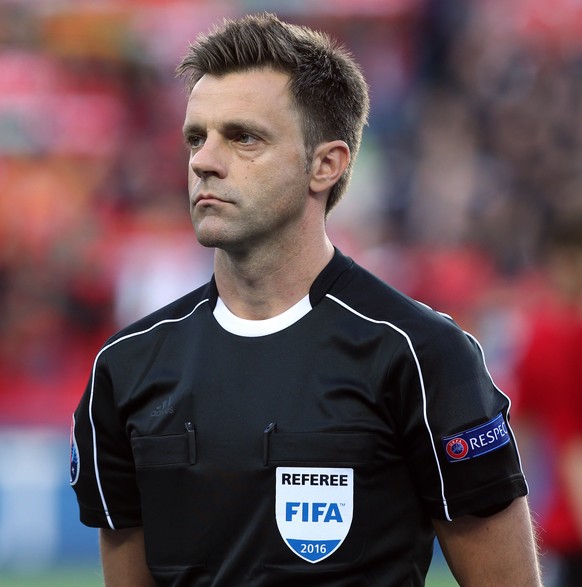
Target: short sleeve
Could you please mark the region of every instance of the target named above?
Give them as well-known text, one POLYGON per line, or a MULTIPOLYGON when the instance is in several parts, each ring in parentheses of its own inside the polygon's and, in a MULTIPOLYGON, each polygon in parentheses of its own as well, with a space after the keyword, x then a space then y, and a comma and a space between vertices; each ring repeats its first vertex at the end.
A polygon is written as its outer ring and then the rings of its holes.
POLYGON ((494 384, 486 367, 481 347, 476 340, 451 323, 440 328, 421 340, 409 339, 407 358, 402 366, 402 439, 403 453, 407 461, 420 498, 429 516, 439 519, 452 519, 459 516, 495 510, 519 496, 528 494, 513 433, 509 425, 509 400, 494 384))
POLYGON ((71 435, 71 484, 77 496, 81 520, 84 524, 92 527, 121 528, 141 525, 140 501, 135 476, 135 467, 128 435, 121 421, 116 404, 112 382, 108 372, 105 353, 101 351, 97 358, 87 387, 74 414, 71 435))

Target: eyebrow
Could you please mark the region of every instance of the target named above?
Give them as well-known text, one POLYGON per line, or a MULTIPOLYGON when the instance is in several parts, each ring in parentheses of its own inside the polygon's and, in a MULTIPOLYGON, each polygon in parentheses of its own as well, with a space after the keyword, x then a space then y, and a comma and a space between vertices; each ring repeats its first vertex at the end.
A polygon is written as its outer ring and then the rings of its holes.
POLYGON ((184 124, 182 128, 182 133, 185 137, 186 136, 193 134, 198 134, 203 131, 201 126, 196 124, 188 123, 189 124, 184 124))

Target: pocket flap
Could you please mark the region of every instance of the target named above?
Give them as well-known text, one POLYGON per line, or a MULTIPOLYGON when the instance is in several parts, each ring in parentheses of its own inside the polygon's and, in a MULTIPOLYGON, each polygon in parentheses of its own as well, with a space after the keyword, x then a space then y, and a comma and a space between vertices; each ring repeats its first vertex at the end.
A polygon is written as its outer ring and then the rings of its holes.
POLYGON ((361 463, 373 460, 376 446, 374 434, 345 432, 343 433, 274 433, 269 435, 268 461, 271 463, 275 462, 318 463, 361 463))
POLYGON ((140 436, 131 438, 131 444, 135 463, 137 467, 166 465, 179 464, 192 464, 191 453, 191 448, 192 440, 187 432, 181 434, 146 436, 140 436))

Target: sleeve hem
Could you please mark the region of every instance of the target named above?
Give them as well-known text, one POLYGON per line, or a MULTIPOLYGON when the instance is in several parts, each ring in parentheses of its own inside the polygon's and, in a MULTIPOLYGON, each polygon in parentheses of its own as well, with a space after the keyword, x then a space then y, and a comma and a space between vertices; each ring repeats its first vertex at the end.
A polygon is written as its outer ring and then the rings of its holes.
MULTIPOLYGON (((85 525, 89 527, 100 528, 112 528, 112 524, 109 523, 108 518, 104 511, 85 507, 80 507, 80 521, 85 525)), ((119 529, 142 526, 142 521, 140 512, 127 510, 110 513, 109 517, 112 521, 114 529, 119 529)))
MULTIPOLYGON (((520 473, 500 482, 487 485, 470 492, 461 495, 447 496, 446 505, 449 517, 453 519, 465 515, 474 515, 487 510, 495 510, 498 506, 501 510, 503 504, 507 505, 516 498, 528 495, 528 488, 524 478, 520 473)), ((448 519, 442 503, 432 498, 425 500, 430 517, 437 519, 448 519)))

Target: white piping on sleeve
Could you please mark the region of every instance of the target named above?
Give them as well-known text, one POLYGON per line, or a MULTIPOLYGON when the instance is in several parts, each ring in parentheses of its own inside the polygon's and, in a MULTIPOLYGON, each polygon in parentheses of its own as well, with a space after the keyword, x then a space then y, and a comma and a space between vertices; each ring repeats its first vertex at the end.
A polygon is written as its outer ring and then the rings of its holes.
POLYGON ((96 481, 105 516, 111 529, 116 529, 110 514, 109 510, 102 486, 98 463, 97 435, 93 415, 93 405, 95 386, 95 382, 97 363, 101 355, 108 349, 125 340, 147 333, 164 324, 179 322, 186 319, 195 313, 199 306, 209 301, 205 299, 197 304, 189 313, 180 318, 163 320, 153 325, 147 329, 123 336, 102 348, 96 356, 93 366, 91 380, 91 387, 89 403, 89 417, 92 431, 93 449, 93 462, 96 481))
POLYGON ((360 313, 332 295, 328 294, 325 296, 331 299, 352 313, 363 319, 376 324, 382 324, 391 328, 403 336, 406 341, 415 363, 419 379, 423 405, 423 415, 425 426, 427 430, 431 445, 440 481, 441 496, 444 514, 448 521, 452 521, 449 511, 445 493, 444 479, 438 457, 431 428, 428 420, 427 409, 427 402, 424 378, 418 358, 411 340, 408 334, 393 324, 387 321, 375 320, 360 313))

